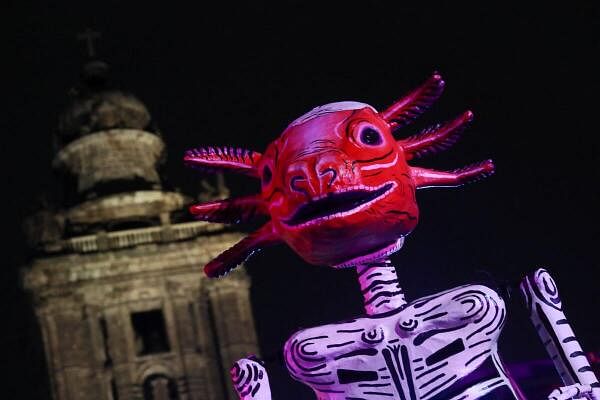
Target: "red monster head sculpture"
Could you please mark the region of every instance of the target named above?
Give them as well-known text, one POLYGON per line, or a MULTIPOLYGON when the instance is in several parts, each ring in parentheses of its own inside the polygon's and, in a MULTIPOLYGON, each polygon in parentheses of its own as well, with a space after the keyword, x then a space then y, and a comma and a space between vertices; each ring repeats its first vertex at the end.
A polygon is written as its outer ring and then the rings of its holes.
POLYGON ((408 166, 407 161, 445 149, 454 143, 472 117, 472 113, 468 111, 452 121, 429 128, 414 136, 398 140, 393 137, 397 130, 425 111, 441 94, 445 83, 437 74, 381 113, 366 104, 355 102, 339 102, 318 107, 292 122, 279 137, 269 145, 263 154, 231 147, 215 148, 211 147, 189 150, 183 159, 187 165, 207 170, 227 170, 239 172, 261 180, 261 193, 257 195, 198 204, 189 209, 201 220, 232 223, 247 221, 258 215, 271 217, 269 222, 209 263, 204 270, 209 277, 224 275, 261 247, 284 241, 308 263, 336 267, 347 267, 382 258, 398 250, 404 239, 417 225, 419 212, 415 197, 415 189, 439 186, 457 186, 493 174, 494 167, 491 160, 456 170, 446 172, 408 166))

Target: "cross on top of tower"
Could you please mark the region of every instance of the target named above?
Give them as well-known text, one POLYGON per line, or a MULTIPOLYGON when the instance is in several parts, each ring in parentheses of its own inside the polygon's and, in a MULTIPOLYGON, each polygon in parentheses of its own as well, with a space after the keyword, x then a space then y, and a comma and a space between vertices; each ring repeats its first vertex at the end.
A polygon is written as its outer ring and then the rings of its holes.
POLYGON ((83 32, 78 34, 76 38, 80 41, 86 41, 87 50, 89 58, 94 58, 96 55, 94 44, 94 40, 100 38, 101 34, 88 28, 83 32))

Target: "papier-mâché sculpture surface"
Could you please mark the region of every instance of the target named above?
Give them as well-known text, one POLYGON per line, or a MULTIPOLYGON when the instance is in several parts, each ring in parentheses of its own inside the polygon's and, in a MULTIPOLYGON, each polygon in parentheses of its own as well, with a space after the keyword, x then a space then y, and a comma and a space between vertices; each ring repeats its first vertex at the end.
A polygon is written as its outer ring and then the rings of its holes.
MULTIPOLYGON (((442 78, 436 73, 422 85, 380 113, 370 105, 357 102, 337 102, 318 107, 295 120, 267 148, 263 154, 233 147, 204 147, 187 151, 184 160, 187 165, 207 171, 235 171, 261 180, 261 194, 193 205, 190 210, 197 218, 208 221, 234 223, 249 221, 258 216, 268 217, 267 223, 205 266, 205 272, 210 278, 225 275, 257 250, 283 241, 308 263, 339 268, 356 268, 367 316, 348 321, 301 330, 288 339, 284 350, 285 360, 291 376, 312 388, 318 399, 355 400, 363 399, 460 400, 485 398, 520 399, 524 397, 505 369, 498 355, 497 340, 506 318, 505 302, 493 289, 480 285, 466 285, 407 303, 389 256, 400 249, 405 238, 417 225, 419 214, 415 193, 417 189, 444 186, 459 186, 493 174, 494 164, 489 160, 451 171, 439 171, 411 166, 408 161, 449 148, 474 116, 468 111, 446 123, 436 125, 410 137, 395 139, 398 131, 422 113, 441 95, 444 85, 442 78)), ((239 361, 232 370, 234 384, 241 398, 267 400, 271 398, 266 370, 256 359, 248 358, 239 361)), ((564 393, 573 392, 569 397, 561 393, 551 394, 557 399, 567 399, 580 392, 592 398, 597 382, 593 374, 577 373, 571 368, 575 376, 565 380, 564 393)), ((549 331, 562 327, 550 324, 549 331)))

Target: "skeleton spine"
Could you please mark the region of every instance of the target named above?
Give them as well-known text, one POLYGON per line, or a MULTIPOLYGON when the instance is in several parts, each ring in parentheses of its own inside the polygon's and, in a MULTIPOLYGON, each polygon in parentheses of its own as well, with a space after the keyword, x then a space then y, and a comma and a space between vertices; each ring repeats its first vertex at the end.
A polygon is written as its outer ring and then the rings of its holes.
POLYGON ((367 314, 370 315, 380 314, 388 311, 395 310, 404 306, 406 302, 402 288, 400 286, 395 268, 388 259, 378 261, 356 266, 359 282, 364 300, 364 306, 367 314))

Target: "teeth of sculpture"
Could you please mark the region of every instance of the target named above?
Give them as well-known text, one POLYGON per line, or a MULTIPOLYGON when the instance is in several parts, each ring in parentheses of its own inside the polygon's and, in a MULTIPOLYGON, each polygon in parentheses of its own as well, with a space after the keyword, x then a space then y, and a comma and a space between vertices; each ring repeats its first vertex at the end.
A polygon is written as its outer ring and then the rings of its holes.
MULTIPOLYGON (((292 228, 300 229, 317 224, 323 221, 346 217, 357 213, 369 207, 378 201, 387 197, 398 185, 394 182, 386 182, 378 186, 357 185, 337 191, 336 193, 346 193, 356 191, 374 192, 383 188, 387 185, 392 185, 386 191, 377 197, 353 208, 351 210, 339 212, 312 219, 300 224, 292 226, 292 228)), ((332 192, 318 197, 312 201, 317 201, 331 196, 332 192)))
POLYGON ((404 241, 404 237, 400 237, 397 241, 390 245, 382 249, 376 251, 370 254, 364 255, 342 263, 334 266, 335 269, 340 269, 352 267, 374 261, 379 260, 385 259, 392 254, 398 251, 403 245, 404 241))

